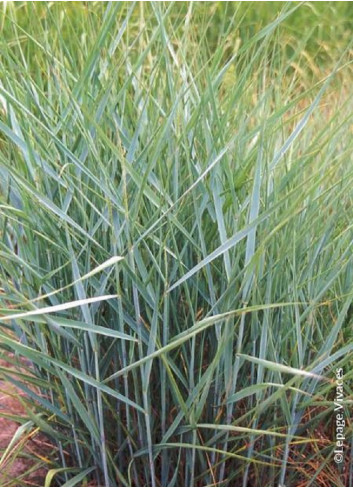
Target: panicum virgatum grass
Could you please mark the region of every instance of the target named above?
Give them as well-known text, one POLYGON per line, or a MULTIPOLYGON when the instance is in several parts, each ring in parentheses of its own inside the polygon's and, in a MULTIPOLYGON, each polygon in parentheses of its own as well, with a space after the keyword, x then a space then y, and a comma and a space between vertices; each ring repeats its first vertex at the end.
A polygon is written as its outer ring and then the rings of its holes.
POLYGON ((28 360, 18 375, 2 369, 1 375, 23 389, 28 399, 28 419, 58 445, 58 451, 49 468, 54 469, 58 486, 91 483, 104 486, 319 485, 323 478, 334 486, 352 485, 352 433, 348 409, 352 402, 353 165, 352 160, 352 11, 348 2, 255 4, 245 3, 6 2, 1 7, 0 162, 1 356, 11 352, 28 360), (342 472, 333 464, 333 371, 341 366, 345 370, 346 461, 342 472))

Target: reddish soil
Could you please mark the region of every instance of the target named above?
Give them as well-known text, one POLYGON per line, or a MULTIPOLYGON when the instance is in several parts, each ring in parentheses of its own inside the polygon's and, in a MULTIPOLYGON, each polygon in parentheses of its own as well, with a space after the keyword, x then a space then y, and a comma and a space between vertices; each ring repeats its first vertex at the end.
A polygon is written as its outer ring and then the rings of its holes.
MULTIPOLYGON (((1 458, 9 445, 20 424, 10 419, 7 419, 4 415, 22 416, 26 419, 25 410, 19 398, 24 395, 15 387, 1 378, 0 373, 0 487, 39 486, 43 486, 46 473, 48 469, 45 468, 45 455, 48 455, 50 446, 43 435, 37 434, 36 430, 32 429, 23 433, 11 449, 3 461, 1 463, 1 458)), ((0 366, 8 368, 13 372, 13 366, 4 360, 0 360, 0 366)))

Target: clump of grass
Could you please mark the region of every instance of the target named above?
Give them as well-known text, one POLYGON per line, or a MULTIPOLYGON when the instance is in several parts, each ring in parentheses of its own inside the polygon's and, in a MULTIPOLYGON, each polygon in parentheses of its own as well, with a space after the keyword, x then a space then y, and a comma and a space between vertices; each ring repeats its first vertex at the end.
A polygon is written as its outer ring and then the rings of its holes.
MULTIPOLYGON (((7 4, 3 9, 0 166, 1 182, 1 344, 4 354, 9 350, 28 359, 30 377, 16 383, 34 404, 27 412, 32 422, 58 443, 57 478, 59 484, 76 485, 86 478, 103 486, 298 485, 321 480, 323 471, 333 471, 338 485, 352 481, 352 467, 347 461, 341 473, 333 467, 334 439, 318 445, 313 429, 328 425, 334 406, 330 399, 334 368, 343 367, 346 373, 348 408, 353 346, 351 327, 352 297, 352 101, 349 88, 352 78, 345 22, 335 34, 316 31, 316 5, 280 4, 264 22, 252 22, 250 34, 244 23, 258 7, 250 4, 212 5, 210 12, 200 3, 163 4, 95 3, 7 4), (292 17, 305 19, 307 27, 299 34, 286 28, 292 17), (318 41, 327 48, 316 67, 314 56, 318 41)), ((334 10, 339 20, 343 2, 328 5, 323 20, 334 10)))

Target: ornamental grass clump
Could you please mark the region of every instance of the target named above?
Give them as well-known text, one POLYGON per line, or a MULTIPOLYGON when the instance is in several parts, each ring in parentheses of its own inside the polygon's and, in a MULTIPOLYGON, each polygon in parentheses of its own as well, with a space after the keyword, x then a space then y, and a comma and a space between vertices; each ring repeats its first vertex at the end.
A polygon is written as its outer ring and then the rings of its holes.
POLYGON ((353 176, 351 31, 353 17, 345 2, 272 4, 268 6, 237 2, 127 3, 123 2, 29 3, 4 4, 1 14, 0 157, 1 355, 23 365, 20 372, 1 370, 1 375, 25 393, 28 421, 58 446, 48 464, 50 482, 55 477, 57 485, 152 486, 318 485, 324 479, 337 486, 352 484, 350 404, 353 354, 352 319, 353 176), (333 463, 334 372, 340 367, 345 373, 346 450, 342 470, 333 463))

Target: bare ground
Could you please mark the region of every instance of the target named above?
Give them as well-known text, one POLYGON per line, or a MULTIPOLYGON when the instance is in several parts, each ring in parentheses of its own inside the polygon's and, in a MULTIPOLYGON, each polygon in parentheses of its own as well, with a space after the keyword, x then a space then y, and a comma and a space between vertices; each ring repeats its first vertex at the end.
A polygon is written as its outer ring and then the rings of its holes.
MULTIPOLYGON (((9 446, 17 430, 22 425, 15 421, 6 417, 6 415, 25 417, 27 418, 24 407, 20 400, 24 395, 15 387, 10 383, 0 378, 0 486, 7 487, 30 486, 43 486, 45 477, 48 470, 46 467, 46 457, 52 448, 44 436, 40 434, 33 428, 22 433, 13 445, 6 456, 1 460, 6 450, 9 446)), ((0 360, 0 366, 13 370, 13 366, 4 360, 0 360)))

